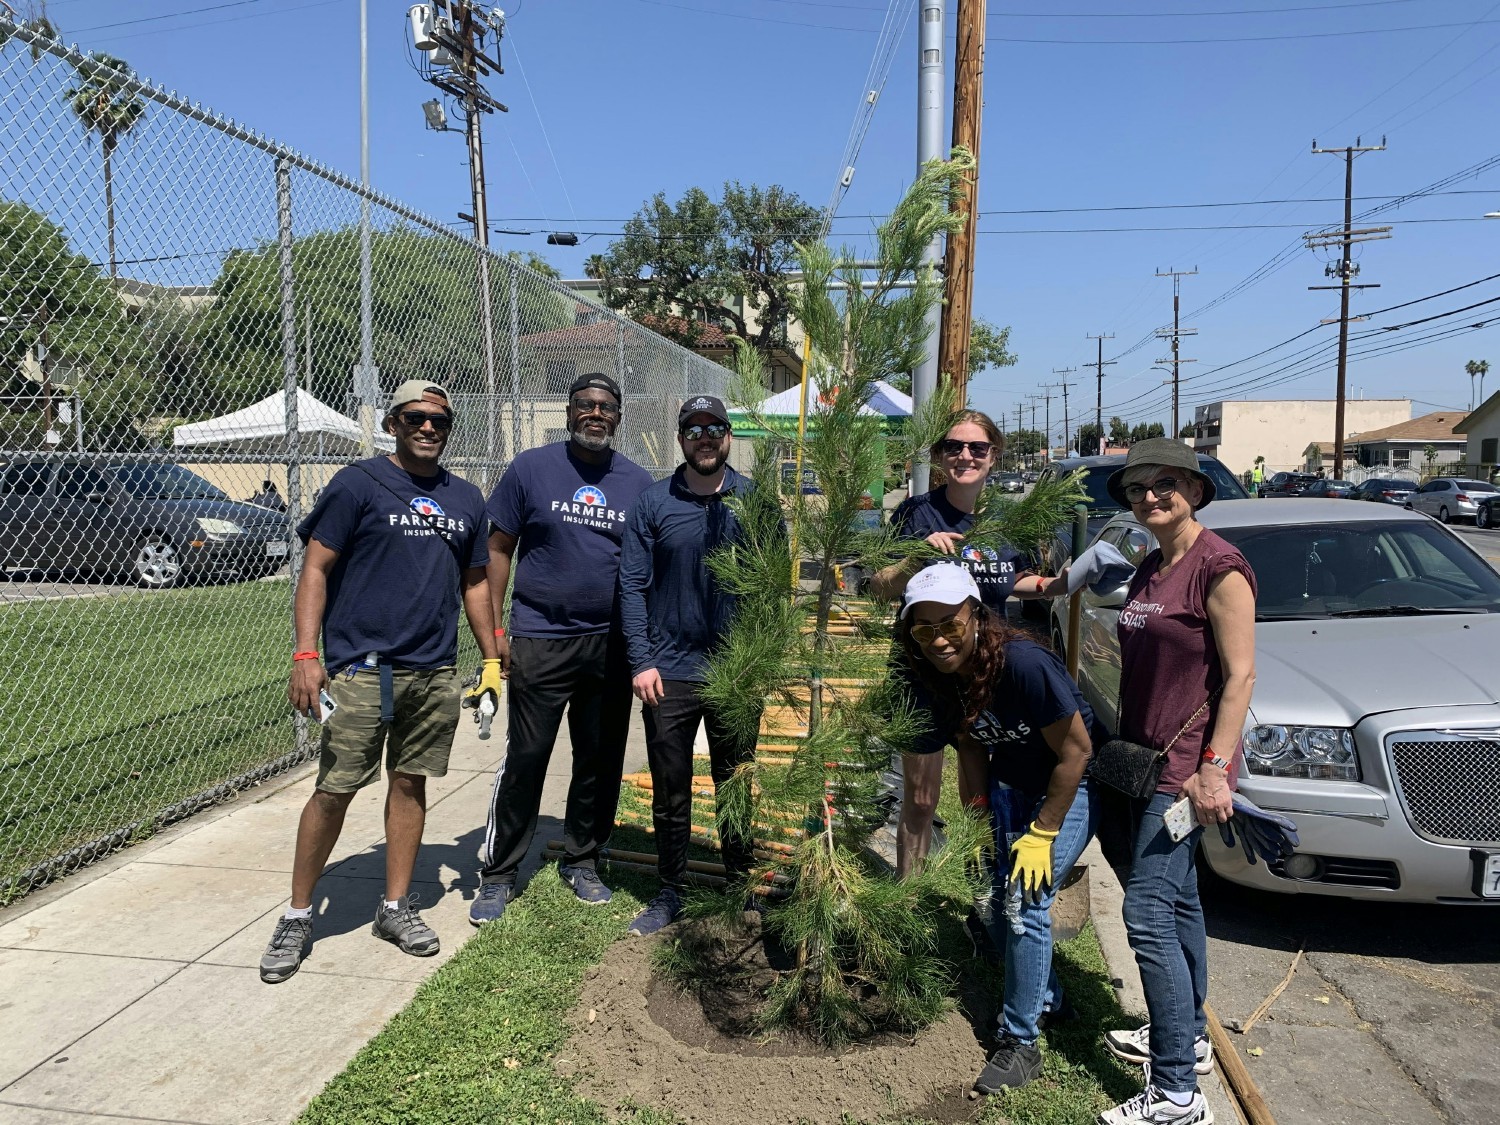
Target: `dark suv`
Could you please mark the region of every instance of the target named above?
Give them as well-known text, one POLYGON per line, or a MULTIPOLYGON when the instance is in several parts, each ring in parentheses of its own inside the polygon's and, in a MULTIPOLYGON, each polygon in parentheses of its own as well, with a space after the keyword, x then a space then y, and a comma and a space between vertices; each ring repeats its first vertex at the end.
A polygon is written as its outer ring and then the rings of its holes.
POLYGON ((1296 472, 1277 472, 1271 478, 1260 485, 1259 496, 1263 498, 1286 497, 1299 496, 1313 483, 1321 478, 1316 474, 1296 472))
POLYGON ((290 527, 285 514, 233 500, 208 481, 175 464, 147 460, 110 462, 20 454, 0 456, 0 571, 32 571, 127 575, 144 588, 164 588, 192 578, 225 573, 247 578, 269 575, 286 563, 290 527))
MULTIPOLYGON (((1122 510, 1106 490, 1107 479, 1126 462, 1126 454, 1069 458, 1050 462, 1041 472, 1043 481, 1066 475, 1080 469, 1084 470, 1083 486, 1087 494, 1088 518, 1088 538, 1090 542, 1107 521, 1122 510)), ((1216 499, 1248 499, 1248 494, 1240 481, 1216 458, 1201 454, 1197 458, 1201 472, 1215 483, 1216 499)), ((1055 574, 1071 557, 1071 526, 1060 527, 1049 548, 1046 569, 1055 574)))

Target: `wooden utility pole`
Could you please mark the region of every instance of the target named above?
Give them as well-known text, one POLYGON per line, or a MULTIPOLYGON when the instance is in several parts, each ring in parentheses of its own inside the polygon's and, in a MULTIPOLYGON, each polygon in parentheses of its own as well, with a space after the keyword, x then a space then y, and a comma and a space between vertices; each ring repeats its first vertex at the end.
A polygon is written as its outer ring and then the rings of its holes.
POLYGON ((1044 464, 1051 461, 1050 403, 1053 396, 1050 391, 1057 385, 1042 384, 1043 394, 1039 396, 1033 396, 1033 416, 1035 407, 1035 398, 1040 397, 1044 402, 1044 425, 1042 446, 1043 450, 1043 460, 1044 464))
POLYGON ((973 309, 973 279, 978 211, 978 188, 981 124, 986 0, 957 0, 953 126, 953 147, 966 147, 975 159, 974 172, 961 180, 955 209, 964 216, 963 228, 948 239, 945 263, 945 307, 942 314, 938 356, 938 372, 948 374, 955 388, 957 405, 966 405, 973 309))
MULTIPOLYGON (((1103 366, 1112 365, 1118 361, 1104 361, 1102 357, 1103 340, 1114 338, 1112 334, 1089 335, 1085 337, 1098 341, 1098 352, 1095 364, 1096 368, 1096 424, 1098 431, 1096 454, 1103 455, 1105 448, 1105 436, 1102 419, 1102 380, 1104 376, 1103 366)), ((1079 454, 1083 455, 1081 448, 1079 454)))
POLYGON ((1069 430, 1070 424, 1068 398, 1068 389, 1076 384, 1066 383, 1066 376, 1075 372, 1075 368, 1066 368, 1064 369, 1053 369, 1052 374, 1062 376, 1064 381, 1050 386, 1062 390, 1064 417, 1063 416, 1064 426, 1062 437, 1063 451, 1065 459, 1068 455, 1069 443, 1069 430))
POLYGON ((1325 276, 1338 276, 1339 285, 1309 286, 1309 290, 1337 288, 1341 291, 1338 346, 1334 446, 1334 477, 1343 477, 1347 354, 1350 289, 1376 288, 1376 284, 1351 284, 1359 271, 1358 265, 1352 262, 1351 247, 1358 242, 1390 237, 1390 226, 1356 230, 1352 228, 1352 164, 1357 154, 1385 150, 1384 138, 1379 146, 1362 146, 1357 136, 1355 145, 1342 148, 1320 148, 1314 139, 1312 153, 1342 155, 1346 161, 1343 229, 1335 231, 1324 231, 1304 236, 1308 249, 1319 249, 1337 246, 1342 247, 1341 260, 1325 266, 1325 276))
MULTIPOLYGON (((1170 358, 1172 374, 1172 430, 1170 435, 1174 440, 1178 439, 1181 427, 1179 417, 1179 398, 1180 364, 1196 362, 1196 359, 1181 359, 1179 339, 1184 335, 1196 335, 1196 329, 1181 329, 1180 324, 1180 277, 1197 275, 1197 267, 1190 271, 1156 271, 1156 277, 1171 277, 1173 284, 1173 326, 1171 331, 1159 330, 1155 335, 1159 338, 1170 338, 1172 343, 1172 354, 1170 358)), ((1166 359, 1157 359, 1158 365, 1170 361, 1166 359)))

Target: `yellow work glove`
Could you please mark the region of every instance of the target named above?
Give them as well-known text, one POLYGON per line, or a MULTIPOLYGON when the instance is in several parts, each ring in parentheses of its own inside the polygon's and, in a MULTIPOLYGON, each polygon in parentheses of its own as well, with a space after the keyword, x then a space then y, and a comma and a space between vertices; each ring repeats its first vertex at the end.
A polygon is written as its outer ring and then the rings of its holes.
POLYGON ((503 681, 502 676, 502 661, 498 658, 483 659, 478 684, 463 696, 463 704, 468 707, 477 707, 480 700, 486 691, 493 691, 497 704, 501 694, 503 681))
POLYGON ((1034 821, 1024 835, 1017 840, 1010 850, 1010 881, 1013 886, 1019 884, 1022 895, 1026 901, 1034 904, 1039 902, 1045 889, 1051 882, 1053 868, 1052 855, 1052 845, 1060 832, 1041 829, 1034 821))

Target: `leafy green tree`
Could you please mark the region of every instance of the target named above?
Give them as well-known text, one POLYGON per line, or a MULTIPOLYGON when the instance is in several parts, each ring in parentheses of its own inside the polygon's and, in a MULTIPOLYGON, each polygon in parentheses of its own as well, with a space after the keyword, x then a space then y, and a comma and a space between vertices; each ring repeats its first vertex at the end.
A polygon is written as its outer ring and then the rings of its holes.
POLYGON ((149 349, 130 331, 113 286, 87 257, 72 252, 62 229, 35 210, 17 202, 0 202, 0 318, 0 361, 5 371, 5 391, 20 403, 36 402, 7 417, 8 444, 24 447, 41 443, 41 385, 23 376, 29 355, 34 360, 39 345, 45 343, 46 363, 53 388, 68 386, 81 396, 91 437, 136 446, 142 439, 134 424, 149 411, 149 349))
POLYGON ((1025 429, 1009 432, 1006 436, 1006 452, 1019 463, 1023 460, 1032 458, 1042 450, 1045 437, 1040 431, 1025 429))
POLYGON ((1178 433, 1178 437, 1183 438, 1191 438, 1196 436, 1196 428, 1194 423, 1190 422, 1183 425, 1178 433))
MULTIPOLYGON (((985 832, 976 819, 948 823, 948 843, 903 882, 869 850, 870 837, 886 816, 878 801, 880 771, 921 733, 922 721, 887 674, 891 612, 878 605, 857 620, 852 638, 833 623, 843 613, 834 564, 853 559, 869 571, 928 547, 894 540, 889 530, 867 531, 859 519, 862 495, 892 461, 918 457, 951 423, 954 395, 946 383, 894 439, 860 411, 879 381, 911 368, 927 348, 927 313, 941 298, 941 281, 920 260, 932 237, 955 229, 952 194, 973 159, 960 148, 950 162, 930 162, 876 236, 875 269, 863 270, 852 256, 812 242, 799 251, 806 284, 791 301, 812 342, 809 374, 820 407, 800 440, 795 426, 755 411, 769 390, 760 353, 741 343, 733 398, 768 435, 756 450, 757 491, 735 503, 746 530, 744 541, 709 560, 715 576, 740 599, 733 625, 710 661, 705 695, 743 736, 757 730, 765 700, 806 717, 807 734, 786 744, 783 759, 749 762, 721 791, 721 820, 749 834, 760 824, 805 824, 786 871, 767 863, 756 877, 785 879, 788 895, 765 915, 764 930, 792 954, 766 993, 761 1027, 796 1027, 832 1044, 888 1028, 913 1029, 936 1019, 947 1003, 948 969, 936 956, 934 932, 939 914, 972 897, 971 866, 985 832), (792 449, 815 474, 822 493, 810 501, 798 488, 782 498, 776 449, 792 449), (789 510, 797 556, 813 561, 821 578, 812 593, 792 582, 792 547, 779 529, 784 504, 789 510), (914 270, 917 284, 905 292, 892 286, 914 270)), ((986 493, 966 544, 1035 543, 1049 535, 1079 493, 1073 481, 1049 483, 1019 502, 986 493)), ((736 890, 707 903, 664 960, 674 973, 706 987, 719 987, 744 900, 736 890)))
POLYGON ((1149 423, 1139 423, 1130 429, 1127 440, 1131 443, 1151 438, 1166 436, 1164 426, 1159 421, 1149 423))
MULTIPOLYGON (((34 0, 34 2, 19 5, 19 11, 12 11, 11 15, 18 25, 31 31, 44 40, 56 41, 59 37, 58 29, 48 14, 45 0, 34 0)), ((40 45, 34 44, 29 48, 33 62, 39 61, 43 50, 40 45)), ((0 29, 0 48, 12 37, 10 32, 0 29)))
POLYGON ((109 270, 110 278, 118 276, 113 170, 113 155, 122 137, 129 133, 145 116, 146 104, 135 91, 130 81, 134 74, 124 60, 101 52, 94 52, 89 56, 93 65, 79 65, 79 85, 66 91, 72 111, 85 128, 99 134, 101 141, 106 210, 109 270))
POLYGON ((968 363, 970 380, 987 369, 1014 366, 1018 361, 1018 356, 1008 350, 1010 326, 998 327, 985 319, 976 317, 972 322, 968 363))
POLYGON ((660 191, 626 222, 622 236, 584 265, 586 274, 601 281, 603 302, 688 347, 700 340, 705 324, 717 326, 762 352, 784 344, 794 281, 787 276, 795 265, 798 244, 814 239, 821 227, 821 212, 781 186, 744 186, 737 181, 726 183, 717 202, 699 187, 690 188, 674 205, 660 191))
POLYGON ((1122 417, 1112 416, 1109 420, 1109 440, 1112 445, 1124 445, 1132 440, 1132 430, 1122 417))
POLYGON ((1080 456, 1090 456, 1098 453, 1101 431, 1095 423, 1089 422, 1078 426, 1075 433, 1075 447, 1080 456))

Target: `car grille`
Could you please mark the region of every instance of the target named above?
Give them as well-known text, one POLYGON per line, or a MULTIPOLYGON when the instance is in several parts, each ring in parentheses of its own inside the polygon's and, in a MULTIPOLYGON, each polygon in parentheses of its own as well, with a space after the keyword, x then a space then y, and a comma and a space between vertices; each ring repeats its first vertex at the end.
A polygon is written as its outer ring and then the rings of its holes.
POLYGON ((1465 733, 1453 735, 1426 731, 1405 733, 1388 738, 1387 744, 1396 780, 1409 819, 1418 833, 1429 839, 1465 843, 1500 843, 1500 732, 1479 737, 1465 733))

